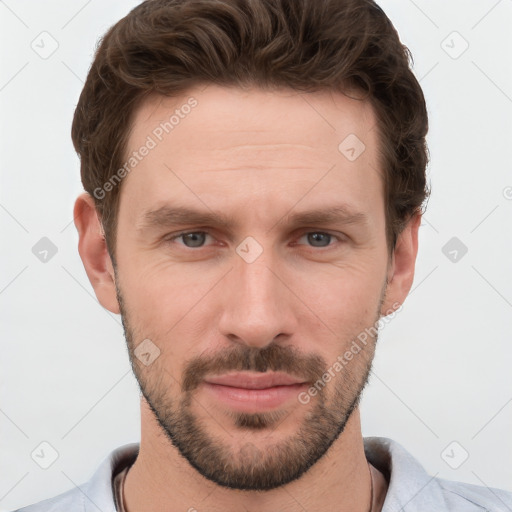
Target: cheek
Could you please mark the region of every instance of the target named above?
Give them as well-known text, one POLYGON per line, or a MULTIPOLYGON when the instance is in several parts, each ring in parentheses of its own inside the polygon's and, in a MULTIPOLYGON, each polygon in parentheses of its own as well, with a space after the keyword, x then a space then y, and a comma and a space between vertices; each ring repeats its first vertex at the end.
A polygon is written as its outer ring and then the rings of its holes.
POLYGON ((385 269, 373 268, 363 264, 359 265, 355 264, 348 267, 333 269, 327 273, 317 273, 310 279, 301 279, 294 291, 309 308, 303 311, 305 315, 301 317, 302 329, 307 332, 310 328, 307 324, 314 324, 318 334, 323 333, 321 339, 325 340, 326 345, 338 350, 370 326, 374 324, 377 318, 381 295, 385 281, 385 269))
POLYGON ((210 302, 215 295, 210 292, 223 273, 197 270, 185 269, 176 264, 159 263, 137 267, 137 263, 133 260, 130 267, 124 268, 121 274, 122 289, 132 328, 137 331, 139 337, 155 340, 167 358, 168 354, 179 359, 181 353, 185 356, 197 339, 201 340, 205 339, 204 328, 211 326, 213 310, 210 302))
POLYGON ((179 307, 191 297, 204 281, 201 274, 191 268, 169 260, 161 251, 143 251, 135 249, 125 248, 125 256, 119 259, 119 265, 121 280, 123 287, 130 296, 132 302, 144 316, 163 311, 172 312, 175 305, 179 307))

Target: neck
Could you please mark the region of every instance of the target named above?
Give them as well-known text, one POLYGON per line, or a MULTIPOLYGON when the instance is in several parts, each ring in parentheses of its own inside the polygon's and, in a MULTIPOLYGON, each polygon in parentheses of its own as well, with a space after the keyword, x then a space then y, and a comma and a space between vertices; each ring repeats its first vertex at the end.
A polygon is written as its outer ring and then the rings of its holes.
POLYGON ((126 476, 124 491, 124 500, 127 512, 140 512, 148 510, 155 512, 191 511, 232 512, 243 510, 254 512, 265 510, 278 510, 288 512, 332 509, 332 503, 336 503, 336 509, 340 512, 366 512, 370 511, 371 487, 371 476, 365 455, 360 423, 359 408, 354 411, 342 433, 323 457, 298 479, 278 488, 267 491, 243 491, 220 486, 205 478, 183 458, 177 449, 164 435, 144 399, 141 400, 142 414, 141 442, 138 457, 126 476))

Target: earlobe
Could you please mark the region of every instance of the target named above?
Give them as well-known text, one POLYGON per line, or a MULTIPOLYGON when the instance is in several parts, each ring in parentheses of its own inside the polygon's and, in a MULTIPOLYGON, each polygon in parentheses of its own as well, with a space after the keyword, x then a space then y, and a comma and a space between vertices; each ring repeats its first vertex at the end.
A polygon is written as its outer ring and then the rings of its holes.
POLYGON ((388 284, 385 298, 381 312, 381 316, 387 316, 402 305, 408 294, 414 280, 414 276, 415 266, 418 248, 418 232, 421 220, 421 214, 417 213, 408 222, 402 232, 398 235, 397 242, 393 251, 392 258, 388 273, 388 284))
POLYGON ((83 193, 76 199, 74 209, 74 220, 79 236, 78 250, 88 277, 99 301, 103 307, 116 314, 120 313, 116 292, 115 277, 112 262, 106 244, 101 223, 96 210, 93 198, 87 193, 83 193))

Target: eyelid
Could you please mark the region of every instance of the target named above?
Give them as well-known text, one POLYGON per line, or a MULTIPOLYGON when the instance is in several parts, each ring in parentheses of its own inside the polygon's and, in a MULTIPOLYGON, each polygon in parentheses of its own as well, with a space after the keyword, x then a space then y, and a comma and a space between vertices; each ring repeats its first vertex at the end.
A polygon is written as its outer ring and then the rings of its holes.
MULTIPOLYGON (((298 234, 293 237, 301 239, 304 235, 311 233, 316 233, 325 234, 329 235, 334 238, 340 243, 346 242, 348 238, 345 234, 338 232, 333 232, 329 230, 326 230, 314 228, 302 228, 298 230, 298 234)), ((214 238, 214 237, 208 228, 200 228, 198 229, 192 229, 186 230, 170 235, 164 237, 164 242, 172 242, 179 238, 183 235, 195 233, 204 233, 214 238)), ((331 245, 324 247, 320 247, 308 246, 314 249, 329 249, 331 245)), ((205 247, 192 248, 188 247, 183 244, 179 244, 188 249, 200 249, 205 247)))
MULTIPOLYGON (((334 232, 329 230, 315 229, 307 228, 301 230, 296 238, 301 238, 305 235, 311 233, 315 233, 326 234, 330 236, 338 241, 338 243, 342 243, 347 242, 348 238, 345 234, 338 232, 334 232)), ((322 249, 327 250, 334 247, 335 243, 324 247, 307 246, 313 249, 322 249)))
MULTIPOLYGON (((178 239, 182 236, 187 234, 204 233, 213 238, 215 238, 213 236, 208 230, 204 229, 198 229, 194 230, 187 230, 180 232, 179 233, 166 236, 163 239, 164 242, 172 242, 177 239, 178 239)), ((187 248, 189 248, 183 244, 180 245, 182 245, 187 248)), ((200 247, 198 248, 202 248, 204 247, 200 247)))

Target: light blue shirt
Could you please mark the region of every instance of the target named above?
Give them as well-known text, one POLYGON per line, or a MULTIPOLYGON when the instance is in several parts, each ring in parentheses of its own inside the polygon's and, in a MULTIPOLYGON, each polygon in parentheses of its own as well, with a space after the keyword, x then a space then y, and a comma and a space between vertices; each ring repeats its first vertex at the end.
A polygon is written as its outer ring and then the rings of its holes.
MULTIPOLYGON (((386 437, 364 437, 364 444, 367 460, 389 478, 389 484, 382 512, 443 512, 447 511, 468 512, 512 512, 512 492, 433 477, 429 475, 418 461, 398 443, 386 437)), ((88 481, 82 485, 54 497, 20 509, 19 512, 99 512, 116 512, 112 484, 112 480, 120 465, 125 466, 134 462, 139 450, 139 443, 133 443, 119 447, 111 452, 102 462, 88 481)))

